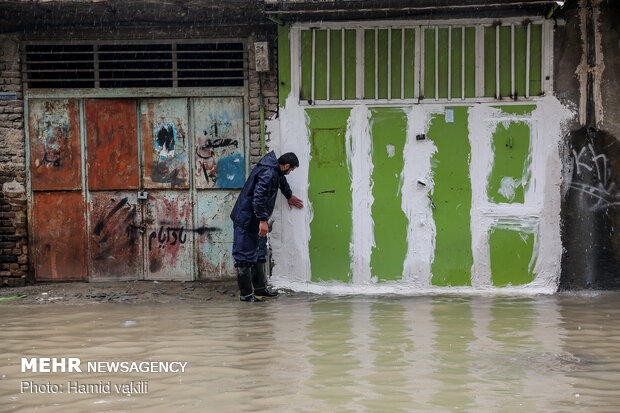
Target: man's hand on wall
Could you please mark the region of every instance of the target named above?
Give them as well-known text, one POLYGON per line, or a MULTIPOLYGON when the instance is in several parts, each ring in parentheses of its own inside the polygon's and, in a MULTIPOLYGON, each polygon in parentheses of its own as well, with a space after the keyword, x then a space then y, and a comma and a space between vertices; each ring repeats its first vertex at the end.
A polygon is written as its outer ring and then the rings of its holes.
POLYGON ((295 207, 300 209, 303 208, 303 201, 294 195, 292 195, 287 201, 289 205, 290 208, 295 207))

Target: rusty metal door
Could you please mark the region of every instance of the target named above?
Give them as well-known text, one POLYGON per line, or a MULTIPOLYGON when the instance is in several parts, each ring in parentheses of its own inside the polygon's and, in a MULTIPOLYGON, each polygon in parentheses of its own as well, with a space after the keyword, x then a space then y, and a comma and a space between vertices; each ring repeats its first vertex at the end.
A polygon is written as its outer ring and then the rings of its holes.
POLYGON ((142 250, 141 211, 137 201, 137 195, 135 191, 97 191, 90 193, 89 204, 89 232, 88 236, 89 254, 89 275, 92 280, 131 280, 141 278, 142 270, 142 250))
POLYGON ((85 224, 83 196, 81 192, 35 192, 33 198, 33 224, 36 229, 33 235, 35 263, 35 278, 39 280, 58 281, 83 280, 86 274, 85 261, 85 239, 84 228, 85 224))
POLYGON ((196 236, 196 261, 199 278, 215 277, 234 274, 232 254, 232 223, 229 216, 238 195, 237 189, 242 188, 245 180, 244 137, 244 112, 243 99, 239 97, 227 97, 223 98, 196 98, 193 102, 195 185, 196 218, 194 227, 200 229, 196 236))
POLYGON ((29 131, 31 186, 33 192, 32 225, 35 276, 41 280, 76 280, 88 277, 93 280, 124 280, 135 279, 188 280, 233 274, 232 245, 232 226, 229 215, 245 178, 245 125, 244 102, 242 97, 220 98, 79 99, 29 99, 29 131))
POLYGON ((145 279, 186 280, 193 280, 193 248, 192 207, 190 192, 188 145, 188 134, 189 114, 188 99, 146 99, 140 101, 140 123, 142 134, 142 199, 144 218, 143 224, 146 230, 145 249, 145 279))
POLYGON ((35 279, 40 280, 83 280, 86 274, 85 253, 86 243, 84 230, 85 224, 85 210, 82 188, 79 104, 76 99, 33 99, 28 102, 29 114, 28 118, 29 134, 31 186, 33 192, 32 205, 32 220, 33 224, 31 254, 35 279))
POLYGON ((235 273, 232 255, 233 229, 232 222, 229 217, 238 196, 237 192, 223 191, 200 191, 197 198, 196 211, 198 232, 196 234, 198 276, 203 278, 227 276, 235 273))
POLYGON ((87 99, 84 104, 87 151, 87 166, 89 198, 88 213, 88 266, 90 278, 94 280, 124 280, 141 278, 143 269, 142 258, 142 211, 137 199, 137 192, 139 188, 138 135, 136 102, 132 99, 87 99))
POLYGON ((119 190, 138 189, 139 183, 139 174, 136 115, 136 105, 133 99, 87 99, 85 103, 87 147, 88 186, 90 191, 107 190, 119 190))
POLYGON ((147 259, 146 264, 145 279, 176 280, 189 280, 193 279, 192 264, 193 230, 191 226, 191 215, 192 211, 189 193, 178 191, 156 191, 148 194, 148 199, 145 204, 145 221, 147 229, 146 252, 147 259))

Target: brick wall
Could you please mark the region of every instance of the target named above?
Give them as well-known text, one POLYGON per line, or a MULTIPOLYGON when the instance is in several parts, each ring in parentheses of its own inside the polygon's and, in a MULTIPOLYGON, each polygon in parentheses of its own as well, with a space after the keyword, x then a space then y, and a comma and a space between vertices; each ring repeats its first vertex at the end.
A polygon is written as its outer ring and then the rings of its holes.
POLYGON ((20 74, 20 63, 17 38, 10 36, 0 37, 0 92, 3 96, 0 100, 0 184, 2 188, 0 195, 0 272, 1 286, 10 286, 23 285, 26 281, 28 273, 27 228, 26 220, 27 210, 27 205, 25 189, 26 181, 24 136, 23 101, 20 74), (12 99, 12 94, 16 95, 17 99, 12 99))

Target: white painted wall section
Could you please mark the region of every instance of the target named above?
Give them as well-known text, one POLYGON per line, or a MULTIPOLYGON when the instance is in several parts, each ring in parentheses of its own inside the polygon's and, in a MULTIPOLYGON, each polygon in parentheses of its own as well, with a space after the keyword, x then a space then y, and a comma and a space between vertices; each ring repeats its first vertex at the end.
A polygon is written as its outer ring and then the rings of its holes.
POLYGON ((352 198, 352 238, 350 246, 352 279, 354 284, 366 284, 371 282, 370 262, 372 249, 375 245, 374 238, 374 223, 371 212, 371 208, 374 201, 372 193, 372 181, 371 177, 373 172, 372 155, 373 150, 369 124, 371 113, 365 105, 359 105, 352 109, 347 123, 346 138, 347 163, 352 180, 351 184, 352 198))
POLYGON ((275 264, 272 271, 272 280, 274 284, 281 280, 287 282, 308 282, 311 276, 309 255, 310 225, 312 218, 312 206, 307 197, 309 185, 308 172, 311 154, 308 126, 309 120, 306 115, 304 109, 300 107, 295 97, 291 94, 287 100, 285 108, 280 108, 279 121, 279 137, 272 136, 274 144, 279 143, 279 147, 270 147, 278 156, 287 152, 295 152, 301 165, 286 177, 294 195, 300 198, 304 203, 304 209, 290 208, 284 196, 278 196, 273 216, 274 220, 272 231, 269 236, 269 240, 272 251, 272 258, 275 264))

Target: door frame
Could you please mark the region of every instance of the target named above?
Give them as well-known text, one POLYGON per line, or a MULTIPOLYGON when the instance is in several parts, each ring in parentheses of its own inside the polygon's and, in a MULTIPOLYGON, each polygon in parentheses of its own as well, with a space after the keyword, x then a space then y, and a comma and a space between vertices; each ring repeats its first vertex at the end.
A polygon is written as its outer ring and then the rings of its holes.
MULTIPOLYGON (((245 170, 245 176, 248 176, 251 168, 250 155, 250 114, 247 75, 243 86, 234 87, 192 88, 147 88, 107 89, 26 89, 24 96, 24 121, 26 177, 28 243, 31 277, 36 280, 36 265, 38 257, 34 254, 34 237, 32 176, 30 166, 31 158, 30 154, 29 105, 30 99, 77 99, 79 104, 80 150, 82 177, 82 197, 85 206, 84 213, 86 235, 85 240, 85 246, 86 258, 90 254, 88 243, 88 236, 91 230, 89 222, 89 208, 90 194, 88 188, 86 138, 85 99, 104 99, 108 98, 117 99, 135 99, 137 110, 138 145, 139 153, 137 162, 142 170, 142 150, 139 100, 145 98, 186 98, 190 101, 194 98, 241 97, 243 104, 243 122, 245 170)), ((196 238, 194 237, 192 247, 191 280, 198 279, 196 260, 196 238)), ((196 189, 191 177, 189 190, 192 206, 192 223, 196 222, 194 202, 196 189)), ((190 103, 190 109, 188 116, 191 139, 193 143, 193 103, 190 103)), ((86 264, 84 281, 94 281, 86 264)), ((194 161, 193 156, 188 155, 190 174, 193 174, 194 161)), ((145 279, 144 267, 137 279, 145 279)), ((96 281, 110 281, 115 279, 96 278, 96 281)), ((244 71, 247 74, 247 64, 244 71)))

